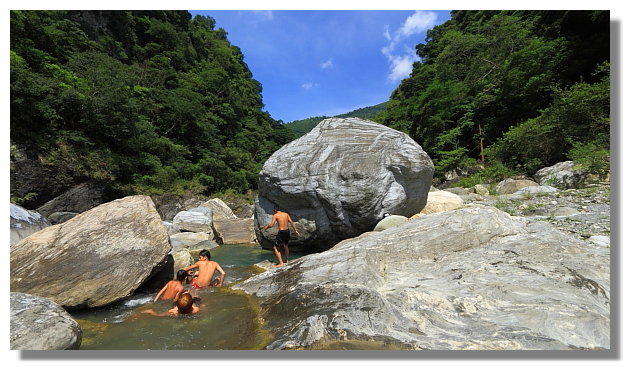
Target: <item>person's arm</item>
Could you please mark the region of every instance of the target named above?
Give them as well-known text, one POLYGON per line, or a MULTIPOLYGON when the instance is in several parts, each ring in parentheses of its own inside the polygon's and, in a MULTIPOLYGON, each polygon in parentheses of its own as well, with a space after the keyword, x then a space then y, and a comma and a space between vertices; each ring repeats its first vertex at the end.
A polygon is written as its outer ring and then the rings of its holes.
POLYGON ((269 224, 262 228, 262 230, 266 230, 272 227, 273 227, 274 224, 276 220, 275 216, 276 215, 272 216, 271 222, 269 224))
POLYGON ((181 287, 180 290, 178 290, 173 300, 175 302, 177 301, 180 296, 184 293, 184 287, 181 287))
POLYGON ((220 274, 219 286, 223 286, 223 284, 225 277, 225 273, 219 263, 217 266, 217 269, 220 274))
POLYGON ((189 272, 190 270, 198 267, 199 266, 199 262, 197 262, 192 265, 188 266, 182 269, 185 270, 189 275, 189 272))
POLYGON ((145 313, 148 314, 155 316, 168 316, 168 313, 166 312, 162 313, 158 313, 151 309, 146 309, 148 310, 142 310, 141 313, 145 313))
POLYGON ((154 301, 152 302, 156 302, 159 298, 165 291, 167 288, 168 284, 166 282, 166 284, 160 292, 158 292, 158 293, 154 299, 154 301))
POLYGON ((296 234, 296 235, 300 236, 300 234, 297 229, 294 222, 293 221, 290 216, 291 215, 288 215, 288 219, 291 226, 294 230, 296 234))

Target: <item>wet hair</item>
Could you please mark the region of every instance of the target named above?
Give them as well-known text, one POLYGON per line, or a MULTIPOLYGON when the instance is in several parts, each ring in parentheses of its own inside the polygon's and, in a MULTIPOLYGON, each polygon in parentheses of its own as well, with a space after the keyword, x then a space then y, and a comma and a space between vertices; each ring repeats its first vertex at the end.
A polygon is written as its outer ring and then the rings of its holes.
POLYGON ((207 250, 202 250, 199 254, 199 256, 207 257, 208 260, 211 259, 211 255, 209 251, 207 250))
POLYGON ((176 305, 180 314, 188 314, 192 312, 193 300, 192 296, 188 293, 184 293, 179 296, 179 297, 176 302, 176 305))
POLYGON ((280 207, 277 205, 275 206, 274 206, 273 210, 274 212, 281 211, 280 207))
POLYGON ((187 272, 185 270, 181 269, 182 270, 178 270, 176 274, 176 278, 179 282, 180 281, 184 280, 187 276, 187 272))

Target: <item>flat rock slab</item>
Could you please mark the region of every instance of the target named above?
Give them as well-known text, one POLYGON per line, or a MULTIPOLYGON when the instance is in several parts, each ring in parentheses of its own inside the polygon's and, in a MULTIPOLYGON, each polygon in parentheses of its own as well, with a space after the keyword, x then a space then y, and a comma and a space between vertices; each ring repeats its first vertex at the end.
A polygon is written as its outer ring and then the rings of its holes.
POLYGON ((513 217, 495 208, 466 208, 418 217, 396 227, 346 240, 325 252, 305 256, 286 266, 253 277, 233 287, 260 297, 265 322, 274 338, 268 349, 310 348, 323 340, 369 340, 396 344, 405 348, 439 350, 511 350, 610 349, 610 250, 592 245, 561 232, 548 223, 513 217))
POLYGON ((223 244, 239 244, 256 243, 256 237, 254 229, 254 219, 227 219, 215 219, 213 225, 217 240, 223 244))

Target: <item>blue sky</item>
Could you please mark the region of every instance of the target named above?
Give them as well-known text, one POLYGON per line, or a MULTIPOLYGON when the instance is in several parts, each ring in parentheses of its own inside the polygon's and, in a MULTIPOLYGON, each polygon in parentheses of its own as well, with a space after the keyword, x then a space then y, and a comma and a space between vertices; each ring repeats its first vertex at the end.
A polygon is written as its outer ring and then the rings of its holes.
POLYGON ((263 87, 264 110, 269 112, 274 119, 286 122, 317 116, 332 116, 386 101, 402 79, 407 77, 416 58, 415 48, 418 43, 423 43, 428 29, 445 22, 450 18, 449 11, 381 10, 285 10, 263 11, 237 10, 189 10, 193 16, 197 14, 212 16, 216 21, 216 28, 222 28, 228 32, 228 39, 234 45, 240 48, 254 77, 263 87))

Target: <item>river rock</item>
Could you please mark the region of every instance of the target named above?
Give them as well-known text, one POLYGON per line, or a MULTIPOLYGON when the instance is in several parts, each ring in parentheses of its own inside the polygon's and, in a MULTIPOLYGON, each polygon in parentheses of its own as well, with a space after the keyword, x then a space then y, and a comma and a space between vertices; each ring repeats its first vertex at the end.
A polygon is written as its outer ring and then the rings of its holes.
POLYGON ((10 350, 58 350, 79 349, 82 339, 82 331, 78 323, 59 305, 48 299, 24 293, 10 292, 10 350))
POLYGON ((463 207, 464 203, 463 199, 459 196, 455 194, 445 190, 441 190, 437 191, 431 192, 428 195, 428 200, 426 205, 420 213, 423 214, 429 214, 451 210, 457 209, 463 207))
POLYGON ((79 213, 84 212, 104 202, 104 193, 106 185, 102 183, 92 182, 87 182, 78 185, 49 201, 37 208, 37 211, 47 217, 56 212, 74 212, 79 213))
POLYGON ((545 186, 543 185, 537 186, 531 185, 533 186, 527 186, 518 190, 512 194, 515 194, 519 195, 528 194, 533 195, 540 194, 550 194, 555 193, 560 191, 560 190, 554 187, 550 186, 545 186))
POLYGON ((552 166, 543 168, 537 171, 534 178, 542 185, 552 186, 561 189, 579 188, 582 184, 584 179, 584 174, 579 169, 575 168, 575 163, 572 161, 563 161, 552 166))
POLYGON ((343 241, 327 251, 302 257, 281 268, 260 274, 234 286, 260 298, 266 328, 273 337, 268 349, 299 349, 339 340, 361 340, 392 343, 404 348, 438 350, 511 350, 610 349, 610 250, 590 245, 558 230, 548 223, 513 217, 493 207, 471 207, 418 217, 400 226, 343 241))
POLYGON ((309 133, 279 149, 268 159, 259 175, 259 193, 255 206, 255 222, 257 239, 263 247, 270 248, 276 231, 263 232, 259 229, 270 222, 274 205, 278 205, 296 221, 301 236, 292 238, 291 246, 298 246, 310 251, 320 251, 328 248, 341 240, 372 230, 385 214, 410 216, 420 211, 425 205, 434 170, 432 162, 426 153, 406 134, 373 122, 354 118, 331 118, 322 121, 309 133))
POLYGON ((173 220, 173 224, 181 231, 212 233, 212 210, 208 207, 196 207, 186 211, 182 211, 176 214, 173 220))
POLYGON ((508 194, 512 194, 521 189, 530 186, 538 186, 539 184, 534 181, 529 180, 525 179, 516 179, 508 178, 498 183, 495 189, 498 194, 503 195, 508 194))
POLYGON ((254 219, 237 219, 214 219, 213 226, 216 240, 222 244, 243 244, 256 242, 256 238, 254 228, 254 219))
POLYGON ((193 232, 180 232, 169 236, 173 249, 184 248, 190 249, 189 248, 206 241, 210 241, 214 238, 210 233, 200 232, 197 233, 193 232))
POLYGON ((374 231, 382 231, 402 224, 408 220, 409 219, 404 216, 396 215, 390 215, 383 219, 378 223, 374 229, 374 231))
POLYGON ((32 234, 50 226, 49 221, 38 212, 26 209, 22 207, 11 203, 10 206, 10 245, 14 245, 32 234))
POLYGON ((209 207, 212 211, 212 215, 214 220, 219 219, 236 219, 237 217, 232 210, 225 202, 218 198, 213 198, 215 199, 209 200, 202 204, 203 207, 209 207))
POLYGON ((46 228, 32 235, 13 246, 10 258, 11 269, 10 286, 11 291, 33 294, 50 299, 67 309, 71 309, 104 306, 129 296, 146 280, 164 265, 171 248, 167 232, 151 199, 146 196, 131 196, 104 204, 83 213, 64 223, 46 228))

